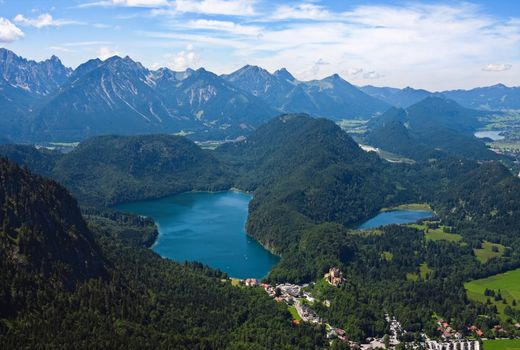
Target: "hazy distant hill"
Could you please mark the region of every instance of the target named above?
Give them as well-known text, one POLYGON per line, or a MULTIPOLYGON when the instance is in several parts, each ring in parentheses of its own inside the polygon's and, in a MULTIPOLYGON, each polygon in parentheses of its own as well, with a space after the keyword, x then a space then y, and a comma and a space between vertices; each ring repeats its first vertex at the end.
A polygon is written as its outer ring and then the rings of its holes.
POLYGON ((20 57, 13 52, 4 48, 0 48, 0 77, 14 87, 19 88, 31 94, 38 95, 47 95, 58 89, 68 78, 73 70, 64 66, 61 62, 58 57, 54 56, 47 60, 41 62, 37 62, 20 57))
POLYGON ((428 91, 421 89, 415 89, 408 87, 402 89, 387 87, 377 87, 368 85, 360 87, 360 90, 371 96, 379 99, 386 102, 390 105, 397 107, 402 107, 406 108, 418 102, 433 94, 428 91))
POLYGON ((497 159, 498 157, 495 153, 488 149, 484 142, 474 137, 473 133, 480 124, 478 119, 484 112, 473 110, 462 107, 454 101, 439 97, 430 97, 405 109, 392 108, 383 115, 370 122, 371 129, 366 138, 366 142, 381 149, 415 159, 425 159, 437 151, 454 156, 472 159, 497 159))
POLYGON ((412 105, 429 96, 443 96, 457 102, 461 105, 468 108, 483 110, 497 110, 520 109, 520 87, 508 87, 502 84, 492 85, 494 86, 480 87, 468 90, 451 90, 439 92, 432 92, 421 89, 415 89, 408 87, 402 89, 387 87, 364 86, 359 88, 364 92, 371 96, 386 102, 396 107, 407 107, 412 105))
POLYGON ((485 87, 480 87, 468 90, 455 90, 442 92, 443 95, 458 102, 460 104, 469 108, 488 110, 497 110, 520 109, 520 87, 508 87, 502 84, 499 84, 491 86, 485 87))

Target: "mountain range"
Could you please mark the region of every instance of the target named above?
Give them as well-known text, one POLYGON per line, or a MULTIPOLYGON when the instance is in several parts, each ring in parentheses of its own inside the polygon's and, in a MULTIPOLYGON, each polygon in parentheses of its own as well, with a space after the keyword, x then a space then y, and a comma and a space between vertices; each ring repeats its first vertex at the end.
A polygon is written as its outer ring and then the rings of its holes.
POLYGON ((343 79, 337 73, 321 80, 315 80, 304 82, 296 80, 286 69, 281 69, 272 74, 266 70, 256 66, 247 65, 242 68, 228 75, 222 76, 225 80, 273 105, 281 112, 301 112, 321 117, 338 120, 345 119, 367 119, 384 111, 390 106, 386 103, 367 95, 354 86, 343 79))
MULTIPOLYGON (((348 119, 370 119, 382 114, 392 106, 406 107, 433 94, 425 90, 366 87, 358 88, 335 74, 320 80, 300 81, 283 68, 272 73, 260 67, 248 65, 230 74, 217 75, 202 68, 177 72, 164 68, 152 71, 129 57, 114 56, 104 61, 92 59, 73 69, 64 66, 56 56, 41 62, 27 60, 6 49, 0 48, 0 141, 5 142, 64 142, 79 141, 95 135, 118 134, 126 135, 158 133, 173 133, 190 134, 192 139, 207 140, 232 139, 246 135, 271 118, 282 113, 306 113, 335 120, 348 119)), ((469 108, 496 109, 520 108, 519 89, 499 85, 491 87, 441 93, 469 108)))
POLYGON ((452 100, 467 108, 490 111, 515 110, 520 109, 520 87, 509 87, 502 84, 485 87, 478 87, 473 89, 467 90, 462 89, 436 92, 432 92, 422 89, 416 89, 409 87, 402 89, 386 87, 377 87, 369 85, 360 87, 360 90, 373 97, 386 102, 391 105, 397 107, 408 107, 422 100, 427 97, 436 96, 441 96, 452 100))

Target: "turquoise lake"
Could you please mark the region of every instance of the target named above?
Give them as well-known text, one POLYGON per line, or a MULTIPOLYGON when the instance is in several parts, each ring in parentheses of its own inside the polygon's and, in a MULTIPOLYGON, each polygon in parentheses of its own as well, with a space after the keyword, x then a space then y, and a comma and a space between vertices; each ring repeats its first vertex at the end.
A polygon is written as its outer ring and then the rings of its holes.
POLYGON ((370 229, 379 227, 391 224, 400 224, 413 223, 419 220, 432 217, 433 216, 433 212, 425 210, 392 210, 394 211, 381 212, 376 216, 368 220, 358 227, 358 229, 370 229))
POLYGON ((159 236, 151 249, 163 257, 178 261, 197 261, 225 272, 231 277, 244 278, 260 278, 265 277, 274 265, 278 262, 279 258, 265 249, 255 240, 247 235, 245 231, 245 225, 248 214, 248 205, 253 196, 237 192, 190 192, 155 200, 142 201, 129 203, 117 206, 117 210, 136 214, 152 218, 158 226, 159 236))

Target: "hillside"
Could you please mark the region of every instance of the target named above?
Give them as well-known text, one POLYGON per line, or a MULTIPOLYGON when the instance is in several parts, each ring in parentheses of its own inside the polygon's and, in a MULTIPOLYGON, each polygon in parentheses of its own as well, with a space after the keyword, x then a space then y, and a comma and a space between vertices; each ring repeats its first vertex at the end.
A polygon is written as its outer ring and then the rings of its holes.
MULTIPOLYGON (((248 232, 265 246, 282 254, 281 260, 268 276, 270 282, 301 282, 318 281, 315 293, 323 298, 334 301, 329 308, 318 303, 313 306, 330 321, 343 327, 355 339, 364 339, 367 335, 383 334, 385 325, 378 322, 389 309, 405 322, 406 329, 427 329, 430 334, 437 334, 431 316, 432 310, 460 325, 469 322, 476 322, 475 315, 487 314, 490 328, 495 322, 496 313, 492 308, 473 304, 466 299, 463 281, 468 279, 488 275, 520 265, 520 257, 516 252, 484 265, 474 257, 473 248, 478 248, 484 240, 515 246, 518 242, 518 229, 511 225, 518 212, 517 201, 510 197, 520 181, 498 163, 481 164, 436 153, 434 159, 409 165, 388 163, 378 160, 374 155, 362 152, 352 140, 331 122, 302 115, 284 115, 256 130, 245 142, 222 145, 216 152, 220 159, 233 165, 239 174, 238 184, 254 191, 247 226, 248 232), (365 233, 354 230, 359 222, 376 214, 382 207, 415 202, 427 202, 432 206, 442 222, 461 235, 464 244, 428 240, 423 230, 412 227, 394 226, 365 233), (331 266, 339 266, 348 277, 348 284, 338 289, 324 287, 321 278, 331 266), (421 276, 419 266, 429 266, 433 272, 416 280, 410 276, 421 276), (492 203, 497 195, 507 199, 499 205, 492 203), (497 220, 486 220, 496 214, 497 220), (501 215, 513 215, 507 219, 501 215)), ((398 130, 405 133, 406 127, 398 122, 398 130)))
POLYGON ((383 101, 387 103, 392 106, 397 107, 406 108, 432 95, 432 93, 428 91, 421 89, 416 89, 409 87, 402 89, 387 87, 379 87, 368 85, 360 87, 360 90, 373 97, 383 101))
MULTIPOLYGON (((218 156, 225 161, 240 160, 233 164, 240 175, 238 182, 239 187, 254 190, 254 197, 250 205, 250 213, 247 226, 249 233, 263 244, 280 253, 288 253, 301 239, 305 229, 315 224, 333 221, 348 226, 374 214, 383 206, 405 198, 407 192, 398 190, 397 183, 381 174, 385 165, 375 155, 363 152, 351 138, 332 122, 324 119, 315 119, 305 115, 284 115, 273 120, 260 128, 245 141, 221 146, 217 151, 218 156)), ((288 255, 282 254, 282 266, 284 258, 288 255)))
POLYGON ((466 90, 462 89, 433 92, 421 89, 416 89, 409 87, 402 89, 387 87, 377 87, 368 85, 359 88, 364 92, 373 97, 386 102, 393 106, 398 107, 406 108, 430 96, 442 96, 451 100, 455 101, 462 106, 473 109, 489 111, 512 110, 520 109, 520 87, 509 87, 502 84, 475 88, 466 90))
POLYGON ((101 136, 90 139, 82 143, 70 153, 62 154, 41 150, 37 150, 30 146, 10 145, 0 146, 0 153, 20 164, 26 165, 37 172, 51 177, 59 181, 85 205, 96 206, 108 206, 128 201, 165 196, 176 193, 193 190, 217 190, 231 187, 229 171, 206 150, 201 149, 191 141, 183 137, 164 135, 146 135, 142 136, 101 136))
POLYGON ((290 325, 290 315, 285 307, 275 304, 262 290, 237 288, 222 282, 223 274, 198 264, 182 265, 161 258, 149 250, 139 246, 136 234, 150 223, 118 215, 99 216, 95 211, 89 217, 89 227, 85 224, 74 199, 58 183, 33 175, 0 157, 0 200, 3 204, 0 216, 3 225, 0 231, 0 282, 0 342, 7 348, 37 348, 42 344, 54 348, 82 347, 95 349, 100 347, 138 349, 148 348, 181 349, 206 348, 265 348, 314 349, 323 345, 323 335, 320 330, 303 325, 295 328, 290 325), (116 228, 121 225, 132 230, 134 238, 130 240, 116 228))
POLYGON ((48 301, 48 295, 38 295, 43 284, 58 289, 73 289, 76 283, 95 277, 102 277, 106 274, 104 261, 100 249, 82 218, 76 202, 63 187, 52 181, 41 178, 9 162, 4 158, 0 158, 0 220, 3 224, 0 233, 0 255, 2 290, 0 301, 0 318, 15 315, 19 312, 33 308, 40 299, 48 301))
POLYGON ((497 110, 520 109, 520 87, 509 87, 502 84, 496 84, 496 85, 485 87, 479 87, 468 90, 454 90, 441 92, 443 95, 451 99, 468 108, 487 110, 497 110))
POLYGON ((366 137, 365 142, 375 147, 416 160, 429 158, 433 153, 442 153, 453 156, 478 160, 498 159, 498 155, 488 149, 485 143, 473 136, 473 132, 480 125, 479 118, 484 112, 470 110, 460 106, 456 102, 437 97, 430 97, 405 109, 392 108, 384 114, 370 122, 370 131, 366 137))
MULTIPOLYGON (((68 185, 91 199, 81 203, 104 205, 122 198, 166 195, 153 191, 179 189, 178 184, 208 187, 216 183, 207 175, 220 165, 229 177, 218 178, 227 185, 253 191, 247 226, 248 233, 270 249, 281 254, 281 259, 266 279, 270 282, 317 282, 315 294, 332 302, 330 307, 315 305, 316 310, 333 324, 344 328, 355 341, 385 333, 384 312, 394 312, 412 332, 436 333, 431 317, 432 310, 458 324, 478 321, 474 315, 487 315, 485 327, 493 327, 497 313, 490 307, 475 304, 466 299, 463 281, 487 276, 520 265, 520 255, 515 251, 518 244, 518 202, 514 196, 520 181, 499 163, 479 163, 445 156, 409 164, 392 164, 379 159, 375 154, 363 152, 352 139, 331 121, 302 115, 283 115, 260 127, 246 141, 224 144, 214 152, 202 150, 186 139, 172 136, 100 137, 86 142, 68 155, 49 154, 57 169, 67 175, 68 185), (460 242, 430 241, 420 225, 412 227, 392 226, 371 233, 354 230, 359 223, 377 214, 380 209, 406 203, 425 203, 432 206, 444 226, 460 235, 460 242), (509 253, 483 264, 473 253, 484 241, 503 244, 509 253), (322 288, 321 277, 332 266, 340 266, 350 282, 343 288, 322 288), (424 275, 419 266, 427 266, 430 272, 424 275), (113 196, 112 188, 118 189, 119 196, 113 196), (167 182, 171 188, 160 187, 167 182)), ((103 297, 93 300, 88 309, 62 306, 73 313, 60 318, 45 313, 50 323, 42 327, 58 324, 62 333, 75 334, 70 325, 75 311, 90 315, 102 323, 107 312, 116 323, 108 323, 99 337, 112 343, 122 341, 112 336, 116 329, 134 329, 148 320, 151 311, 162 305, 154 322, 136 336, 147 334, 151 344, 174 342, 189 347, 203 342, 211 347, 224 347, 235 342, 270 344, 276 347, 302 331, 304 335, 297 346, 307 348, 322 338, 308 328, 287 328, 288 315, 285 310, 271 307, 271 302, 262 291, 248 290, 245 295, 220 281, 223 275, 196 264, 182 267, 142 249, 155 235, 148 223, 108 213, 100 209, 85 209, 91 230, 96 236, 110 265, 109 272, 115 285, 88 283, 79 289, 103 297), (110 300, 126 300, 106 310, 102 301, 107 293, 110 300), (259 330, 276 333, 278 338, 260 336, 259 330), (191 325, 198 322, 205 337, 191 325), (142 308, 130 309, 124 305, 146 305, 142 308), (241 315, 252 315, 245 324, 241 315), (228 333, 239 324, 239 333, 228 333), (212 311, 216 304, 222 312, 212 311)), ((73 295, 73 305, 80 305, 81 296, 73 295)), ((31 332, 42 324, 31 323, 31 332)))

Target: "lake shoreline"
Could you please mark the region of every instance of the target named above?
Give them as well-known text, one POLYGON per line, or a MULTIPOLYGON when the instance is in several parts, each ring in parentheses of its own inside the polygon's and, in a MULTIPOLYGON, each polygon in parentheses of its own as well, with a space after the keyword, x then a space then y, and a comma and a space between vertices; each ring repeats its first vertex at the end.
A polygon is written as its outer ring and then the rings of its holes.
POLYGON ((391 210, 381 211, 376 215, 366 220, 355 228, 358 230, 365 230, 376 229, 385 226, 395 224, 399 225, 404 224, 409 224, 414 223, 418 221, 434 217, 435 215, 434 211, 430 210, 401 209, 391 210))
POLYGON ((242 278, 265 278, 279 261, 280 257, 246 231, 246 223, 249 216, 249 203, 253 198, 252 194, 234 187, 226 191, 189 191, 155 200, 148 200, 132 202, 116 206, 115 210, 147 217, 153 220, 157 228, 158 234, 154 242, 149 248, 163 257, 177 262, 190 261, 197 261, 226 273, 231 277, 242 278))

